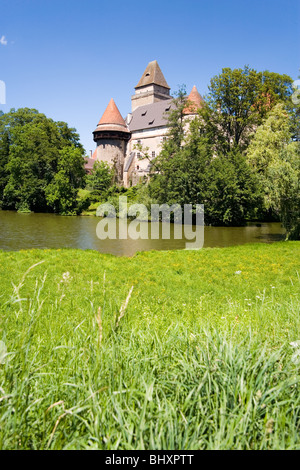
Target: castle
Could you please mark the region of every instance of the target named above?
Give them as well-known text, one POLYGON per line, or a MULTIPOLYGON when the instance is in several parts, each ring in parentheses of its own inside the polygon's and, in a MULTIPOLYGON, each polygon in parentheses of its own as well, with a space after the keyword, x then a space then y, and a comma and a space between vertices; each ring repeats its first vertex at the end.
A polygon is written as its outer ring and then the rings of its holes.
MULTIPOLYGON (((170 89, 156 60, 149 63, 135 88, 135 94, 131 97, 132 109, 125 119, 121 115, 113 99, 112 98, 92 135, 97 146, 92 156, 86 163, 86 171, 91 172, 95 161, 104 161, 115 167, 117 183, 129 187, 136 184, 148 176, 152 159, 159 154, 162 145, 168 134, 168 112, 172 109, 173 99, 170 93, 170 89), (144 158, 140 149, 148 148, 147 154, 149 158, 144 158)), ((187 121, 197 114, 197 109, 201 107, 203 99, 194 86, 188 98, 190 105, 185 111, 185 117, 187 121)))

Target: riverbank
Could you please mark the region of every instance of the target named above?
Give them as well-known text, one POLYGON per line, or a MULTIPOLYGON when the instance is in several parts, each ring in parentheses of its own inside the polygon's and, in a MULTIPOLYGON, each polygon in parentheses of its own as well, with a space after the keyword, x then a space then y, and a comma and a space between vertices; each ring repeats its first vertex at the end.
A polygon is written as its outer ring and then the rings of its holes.
POLYGON ((280 242, 195 251, 168 251, 139 253, 132 258, 116 257, 87 250, 31 250, 15 252, 0 252, 0 276, 1 308, 0 339, 3 343, 0 355, 0 448, 67 449, 259 449, 300 448, 300 414, 299 371, 297 342, 300 338, 300 242, 280 242))

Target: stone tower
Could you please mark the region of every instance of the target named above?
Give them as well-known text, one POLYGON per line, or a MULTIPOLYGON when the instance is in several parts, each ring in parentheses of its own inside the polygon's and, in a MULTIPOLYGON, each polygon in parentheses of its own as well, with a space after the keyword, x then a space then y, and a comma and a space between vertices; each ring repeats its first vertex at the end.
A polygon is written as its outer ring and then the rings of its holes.
POLYGON ((170 99, 170 88, 167 83, 161 70, 156 60, 149 63, 141 78, 139 82, 135 88, 135 95, 133 95, 131 99, 132 103, 132 112, 136 109, 141 106, 147 105, 159 101, 170 99))
POLYGON ((114 166, 116 171, 116 182, 121 184, 123 177, 123 173, 124 161, 126 153, 126 147, 131 135, 113 99, 111 99, 93 134, 93 138, 97 145, 95 156, 96 160, 100 160, 106 162, 112 166, 114 166))

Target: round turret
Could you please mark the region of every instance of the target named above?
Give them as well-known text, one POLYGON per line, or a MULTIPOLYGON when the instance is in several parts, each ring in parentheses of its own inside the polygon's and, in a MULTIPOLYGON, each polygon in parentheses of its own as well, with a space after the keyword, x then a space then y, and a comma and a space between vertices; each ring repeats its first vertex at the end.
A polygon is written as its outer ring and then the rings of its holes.
POLYGON ((122 182, 124 161, 126 153, 126 147, 131 135, 113 99, 111 99, 93 134, 94 140, 97 144, 96 155, 96 160, 104 161, 115 167, 116 173, 116 182, 122 182))

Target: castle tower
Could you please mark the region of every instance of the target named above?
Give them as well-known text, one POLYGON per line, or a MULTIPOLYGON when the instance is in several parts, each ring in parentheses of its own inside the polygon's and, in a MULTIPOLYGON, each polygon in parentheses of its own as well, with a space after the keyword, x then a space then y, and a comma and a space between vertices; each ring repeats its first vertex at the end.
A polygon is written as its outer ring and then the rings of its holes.
POLYGON ((141 78, 139 82, 135 88, 135 95, 132 96, 132 112, 139 107, 145 105, 151 104, 155 102, 170 99, 170 88, 167 83, 161 70, 156 60, 149 63, 141 78))
POLYGON ((121 184, 123 177, 123 173, 124 161, 126 153, 126 147, 131 135, 113 99, 111 99, 93 134, 94 141, 97 143, 96 154, 96 160, 100 160, 108 163, 116 168, 116 181, 121 184))

